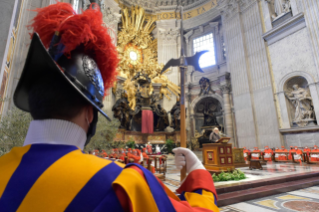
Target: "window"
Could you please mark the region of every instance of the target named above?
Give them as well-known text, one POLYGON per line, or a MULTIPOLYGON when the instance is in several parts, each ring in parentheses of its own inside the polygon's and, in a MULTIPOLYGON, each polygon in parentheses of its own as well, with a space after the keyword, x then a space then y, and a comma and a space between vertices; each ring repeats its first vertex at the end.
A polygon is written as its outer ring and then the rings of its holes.
POLYGON ((78 12, 79 4, 79 0, 74 0, 73 5, 73 9, 77 12, 78 12))
POLYGON ((199 62, 201 68, 203 68, 211 66, 216 64, 215 55, 214 42, 213 33, 212 33, 193 39, 193 49, 194 53, 199 52, 204 50, 208 50, 209 52, 200 57, 199 62))

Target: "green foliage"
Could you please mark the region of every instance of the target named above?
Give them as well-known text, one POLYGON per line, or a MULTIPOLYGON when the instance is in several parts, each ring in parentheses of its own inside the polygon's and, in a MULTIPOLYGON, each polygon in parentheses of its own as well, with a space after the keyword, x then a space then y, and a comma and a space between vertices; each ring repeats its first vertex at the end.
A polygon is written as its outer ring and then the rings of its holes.
POLYGON ((135 149, 135 142, 131 137, 130 140, 126 142, 126 146, 127 146, 132 149, 135 149))
POLYGON ((166 142, 166 146, 168 150, 168 153, 171 153, 173 148, 174 148, 174 146, 175 142, 173 140, 169 139, 167 139, 166 142))
POLYGON ((117 145, 121 145, 121 143, 117 144, 113 141, 118 131, 118 126, 119 128, 120 122, 116 119, 111 120, 113 121, 108 121, 106 118, 99 114, 98 122, 97 124, 96 133, 92 138, 89 144, 85 147, 85 151, 91 151, 95 149, 104 150, 110 150, 113 146, 117 145))
POLYGON ((222 171, 219 175, 213 174, 212 177, 214 181, 214 182, 229 181, 233 180, 237 181, 239 180, 246 179, 246 177, 244 173, 241 170, 237 169, 232 172, 229 170, 226 172, 222 171))
MULTIPOLYGON (((13 147, 18 146, 22 146, 23 144, 28 131, 29 125, 32 119, 31 115, 15 107, 14 107, 10 110, 5 114, 4 113, 0 122, 0 156, 4 155, 5 154, 10 151, 13 147)), ((0 105, 2 100, 0 96, 0 105)))

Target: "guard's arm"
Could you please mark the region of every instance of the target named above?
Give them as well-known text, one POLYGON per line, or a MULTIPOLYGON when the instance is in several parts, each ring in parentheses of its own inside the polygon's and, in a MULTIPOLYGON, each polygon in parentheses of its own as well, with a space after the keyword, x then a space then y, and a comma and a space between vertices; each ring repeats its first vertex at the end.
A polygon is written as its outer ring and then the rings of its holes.
POLYGON ((145 177, 147 170, 143 170, 136 166, 131 166, 131 167, 124 169, 120 176, 113 182, 113 187, 124 211, 130 212, 145 211, 163 211, 168 212, 172 211, 185 212, 185 211, 198 212, 206 211, 219 212, 216 202, 216 193, 211 176, 206 170, 195 170, 191 173, 188 176, 181 186, 177 191, 181 194, 179 198, 171 191, 158 179, 153 175, 151 175, 158 183, 157 191, 151 191, 151 186, 153 189, 156 183, 150 184, 145 177), (161 191, 157 192, 159 187, 161 191), (159 199, 164 202, 158 202, 159 199))
POLYGON ((163 211, 167 212, 172 211, 195 211, 193 212, 208 211, 219 212, 217 205, 217 196, 212 178, 210 174, 203 166, 194 153, 185 148, 178 148, 173 150, 175 153, 175 163, 178 169, 179 169, 186 165, 186 169, 189 174, 177 191, 181 195, 178 197, 171 191, 159 180, 147 170, 138 165, 134 165, 124 169, 118 178, 113 182, 113 187, 124 210, 125 211, 163 211), (167 207, 164 210, 163 207, 167 207))

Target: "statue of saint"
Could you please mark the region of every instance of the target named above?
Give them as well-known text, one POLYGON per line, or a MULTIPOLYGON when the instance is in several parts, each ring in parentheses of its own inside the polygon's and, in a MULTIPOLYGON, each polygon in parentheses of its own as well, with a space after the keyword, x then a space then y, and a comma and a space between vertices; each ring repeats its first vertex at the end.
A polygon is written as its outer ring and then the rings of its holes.
POLYGON ((283 12, 286 13, 290 12, 291 8, 291 5, 290 0, 285 0, 284 4, 283 5, 283 12))
POLYGON ((114 114, 114 118, 117 118, 120 122, 120 129, 124 129, 128 130, 129 129, 130 121, 130 112, 131 108, 129 107, 129 103, 126 97, 124 92, 123 92, 120 99, 118 99, 112 108, 112 110, 114 114))
POLYGON ((291 5, 290 0, 274 0, 274 6, 275 12, 277 17, 284 13, 286 13, 290 12, 291 5))
POLYGON ((297 125, 302 127, 307 125, 308 122, 314 120, 314 115, 312 99, 310 95, 306 89, 300 87, 296 84, 292 85, 293 89, 291 92, 285 92, 285 95, 293 105, 295 109, 295 113, 293 121, 293 123, 296 123, 297 125))
POLYGON ((199 82, 201 90, 199 94, 199 96, 204 95, 206 95, 210 93, 214 93, 211 88, 210 84, 210 80, 208 78, 202 77, 199 82))
POLYGON ((156 116, 157 121, 156 119, 157 122, 155 127, 155 131, 164 131, 167 126, 169 126, 169 122, 167 113, 165 109, 160 106, 162 105, 158 104, 154 109, 154 111, 157 117, 156 116))
POLYGON ((274 6, 275 12, 277 16, 277 17, 281 15, 282 14, 284 10, 283 5, 283 0, 274 0, 274 6))
POLYGON ((180 112, 181 114, 180 103, 179 98, 178 98, 175 104, 172 108, 170 112, 171 116, 171 126, 175 131, 179 131, 180 129, 180 112))
POLYGON ((212 111, 208 108, 207 108, 203 110, 204 118, 204 125, 202 126, 219 126, 218 122, 217 121, 216 117, 213 112, 214 111, 212 111))

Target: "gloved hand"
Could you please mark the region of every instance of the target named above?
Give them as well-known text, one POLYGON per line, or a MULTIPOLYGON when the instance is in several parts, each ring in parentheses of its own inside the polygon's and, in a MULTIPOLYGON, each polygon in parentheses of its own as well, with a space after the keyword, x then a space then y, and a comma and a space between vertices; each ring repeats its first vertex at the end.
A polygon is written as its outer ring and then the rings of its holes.
POLYGON ((186 148, 178 147, 179 148, 175 148, 172 150, 175 154, 175 162, 176 168, 180 170, 181 169, 186 165, 186 171, 188 174, 193 171, 199 169, 204 169, 205 171, 205 167, 202 164, 202 163, 197 157, 191 150, 186 148))

